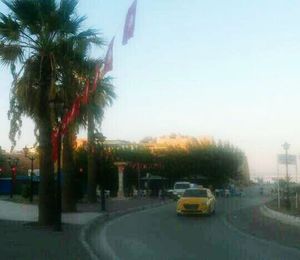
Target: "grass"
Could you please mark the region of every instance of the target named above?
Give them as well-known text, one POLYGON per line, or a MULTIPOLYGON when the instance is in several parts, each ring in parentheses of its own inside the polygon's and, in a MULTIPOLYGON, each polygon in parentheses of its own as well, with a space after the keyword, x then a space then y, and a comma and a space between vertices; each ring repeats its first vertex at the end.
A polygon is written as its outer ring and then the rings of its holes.
POLYGON ((298 208, 296 208, 296 201, 295 197, 291 197, 290 199, 291 203, 291 208, 289 209, 287 209, 285 205, 285 201, 282 199, 280 202, 280 208, 278 208, 278 203, 277 199, 272 200, 266 203, 266 206, 273 210, 290 215, 295 216, 300 216, 300 202, 298 199, 298 208))

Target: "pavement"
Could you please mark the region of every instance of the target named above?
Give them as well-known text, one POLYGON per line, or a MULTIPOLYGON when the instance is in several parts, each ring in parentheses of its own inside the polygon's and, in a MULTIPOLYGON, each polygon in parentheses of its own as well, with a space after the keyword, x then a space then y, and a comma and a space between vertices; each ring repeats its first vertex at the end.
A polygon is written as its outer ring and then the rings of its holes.
MULTIPOLYGON (((36 205, 16 203, 2 200, 0 200, 0 219, 3 220, 19 221, 30 222, 36 222, 38 219, 38 206, 36 205)), ((100 216, 100 213, 96 211, 92 212, 85 212, 81 212, 71 213, 62 213, 62 222, 69 224, 78 224, 80 225, 85 224, 97 217, 100 216)), ((99 207, 99 203, 97 206, 99 207)), ((96 208, 96 206, 93 207, 96 208)))
MULTIPOLYGON (((0 259, 20 259, 24 260, 31 259, 75 259, 91 259, 89 254, 82 244, 81 237, 82 229, 86 224, 102 215, 99 203, 91 204, 78 204, 78 213, 64 213, 62 217, 64 223, 63 228, 63 232, 56 232, 51 228, 41 227, 36 224, 38 213, 37 206, 17 203, 0 200, 0 259)), ((126 210, 138 208, 142 206, 159 204, 161 202, 157 199, 131 199, 121 200, 109 199, 107 203, 107 213, 122 212, 126 210)))
POLYGON ((255 236, 259 232, 264 233, 265 230, 261 224, 262 222, 269 223, 267 219, 262 220, 255 209, 260 205, 266 202, 268 198, 257 196, 258 192, 251 189, 245 198, 222 198, 218 199, 216 215, 209 217, 178 217, 175 212, 175 203, 156 208, 129 214, 111 220, 94 228, 90 235, 91 245, 99 259, 173 259, 213 259, 232 260, 239 259, 286 260, 300 259, 300 250, 294 248, 288 243, 284 243, 283 240, 287 241, 286 237, 294 232, 294 243, 300 236, 299 231, 283 228, 274 223, 268 226, 274 231, 267 236, 255 236), (278 241, 271 238, 277 232, 278 241), (254 227, 257 233, 252 233, 254 227), (279 240, 280 234, 282 238, 279 240))

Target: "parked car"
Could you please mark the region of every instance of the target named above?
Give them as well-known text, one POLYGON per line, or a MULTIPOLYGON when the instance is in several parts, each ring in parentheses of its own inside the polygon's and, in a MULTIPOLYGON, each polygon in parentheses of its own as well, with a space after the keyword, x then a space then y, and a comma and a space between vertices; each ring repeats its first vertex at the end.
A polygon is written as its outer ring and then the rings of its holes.
POLYGON ((188 182, 176 182, 174 185, 173 191, 174 199, 178 199, 182 196, 186 189, 192 188, 196 188, 197 186, 198 185, 188 182))
POLYGON ((225 189, 224 192, 224 197, 230 197, 231 195, 230 190, 229 189, 225 189))
POLYGON ((207 214, 209 215, 215 212, 216 199, 212 192, 208 189, 202 188, 188 188, 184 193, 177 203, 177 207, 176 209, 177 215, 192 214, 207 214))

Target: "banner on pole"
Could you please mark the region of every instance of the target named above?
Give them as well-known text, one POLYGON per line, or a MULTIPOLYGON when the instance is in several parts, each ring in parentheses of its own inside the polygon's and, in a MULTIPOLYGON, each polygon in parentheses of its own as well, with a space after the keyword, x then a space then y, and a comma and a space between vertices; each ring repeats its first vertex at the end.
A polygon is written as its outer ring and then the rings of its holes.
POLYGON ((286 159, 286 155, 284 154, 280 154, 277 156, 277 160, 279 164, 287 164, 285 163, 295 165, 297 164, 297 160, 296 155, 293 155, 289 154, 286 159))
POLYGON ((123 34, 123 39, 122 44, 125 45, 127 44, 128 40, 134 36, 135 24, 136 12, 137 0, 135 0, 132 4, 128 10, 124 27, 123 34))
POLYGON ((108 72, 113 70, 113 51, 114 41, 115 37, 113 37, 108 47, 108 48, 104 61, 104 65, 103 70, 101 76, 103 77, 107 72, 108 74, 108 72))

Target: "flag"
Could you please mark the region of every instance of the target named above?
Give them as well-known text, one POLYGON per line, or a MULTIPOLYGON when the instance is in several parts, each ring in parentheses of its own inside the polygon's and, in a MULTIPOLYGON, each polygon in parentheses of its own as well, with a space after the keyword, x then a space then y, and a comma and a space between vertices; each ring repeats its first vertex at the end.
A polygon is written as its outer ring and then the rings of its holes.
POLYGON ((94 92, 96 89, 98 81, 100 77, 100 73, 99 66, 98 63, 95 68, 95 75, 94 79, 92 92, 94 92))
POLYGON ((104 76, 107 72, 112 71, 113 67, 113 49, 114 41, 115 37, 113 37, 108 47, 108 48, 104 61, 104 67, 102 72, 101 75, 104 76))
POLYGON ((52 150, 52 158, 54 162, 56 162, 58 158, 58 141, 59 133, 58 129, 54 129, 51 134, 51 138, 52 150))
POLYGON ((135 0, 132 4, 128 10, 124 27, 123 34, 123 39, 122 44, 125 45, 127 44, 128 40, 134 36, 135 23, 136 13, 137 0, 135 0))
POLYGON ((88 103, 89 91, 89 81, 87 78, 86 83, 86 84, 83 95, 82 96, 82 102, 83 104, 87 104, 88 103))

